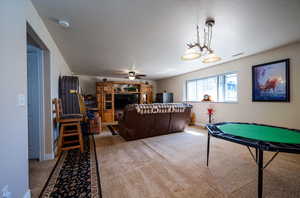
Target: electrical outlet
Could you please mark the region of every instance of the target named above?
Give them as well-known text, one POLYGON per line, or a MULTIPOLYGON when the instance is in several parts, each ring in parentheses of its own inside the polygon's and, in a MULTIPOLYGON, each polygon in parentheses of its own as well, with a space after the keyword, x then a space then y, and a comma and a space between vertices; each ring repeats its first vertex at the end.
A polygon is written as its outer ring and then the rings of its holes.
POLYGON ((0 198, 11 198, 11 192, 8 191, 8 185, 7 185, 3 187, 1 193, 1 197, 0 198))

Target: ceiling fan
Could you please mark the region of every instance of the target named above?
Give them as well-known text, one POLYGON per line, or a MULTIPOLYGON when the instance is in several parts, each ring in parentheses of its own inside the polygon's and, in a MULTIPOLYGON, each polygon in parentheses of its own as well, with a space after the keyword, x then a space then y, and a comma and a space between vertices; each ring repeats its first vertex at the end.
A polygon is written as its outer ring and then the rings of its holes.
POLYGON ((125 78, 128 78, 130 80, 141 79, 147 76, 146 74, 141 74, 136 72, 134 68, 134 66, 127 71, 129 72, 118 72, 114 73, 117 75, 121 75, 125 78))
POLYGON ((128 79, 130 80, 141 79, 147 76, 144 74, 139 74, 134 71, 129 71, 128 74, 128 79))

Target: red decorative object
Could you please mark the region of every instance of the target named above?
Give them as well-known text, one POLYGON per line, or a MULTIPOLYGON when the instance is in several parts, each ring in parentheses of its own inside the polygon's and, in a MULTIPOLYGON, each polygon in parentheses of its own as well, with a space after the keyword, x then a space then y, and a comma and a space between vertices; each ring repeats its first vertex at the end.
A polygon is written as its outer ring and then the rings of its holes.
POLYGON ((213 108, 209 108, 207 109, 208 111, 208 115, 213 115, 214 111, 213 108))
POLYGON ((208 111, 209 119, 209 123, 212 123, 212 116, 214 112, 213 108, 209 108, 207 109, 208 111))

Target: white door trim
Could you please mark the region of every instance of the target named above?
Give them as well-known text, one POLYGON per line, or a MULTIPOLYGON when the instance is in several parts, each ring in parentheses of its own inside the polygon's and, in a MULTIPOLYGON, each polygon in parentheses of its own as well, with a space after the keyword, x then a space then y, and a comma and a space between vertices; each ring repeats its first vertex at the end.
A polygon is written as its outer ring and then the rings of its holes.
POLYGON ((44 65, 44 51, 45 50, 41 49, 41 54, 39 62, 40 67, 39 68, 39 83, 40 81, 39 89, 41 92, 39 100, 40 101, 39 112, 41 116, 40 125, 39 142, 40 140, 40 151, 39 160, 44 160, 45 156, 45 106, 44 87, 44 65))
POLYGON ((24 195, 23 198, 31 198, 31 192, 29 188, 24 195))

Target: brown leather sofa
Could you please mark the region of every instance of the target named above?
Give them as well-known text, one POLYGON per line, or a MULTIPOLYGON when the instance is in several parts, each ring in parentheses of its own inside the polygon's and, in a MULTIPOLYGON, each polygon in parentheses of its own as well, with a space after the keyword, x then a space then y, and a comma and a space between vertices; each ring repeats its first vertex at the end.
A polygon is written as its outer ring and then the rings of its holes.
POLYGON ((125 108, 123 117, 119 121, 119 133, 124 139, 129 140, 133 140, 137 139, 150 137, 184 131, 184 129, 190 120, 190 115, 192 106, 188 104, 174 103, 166 104, 162 104, 158 103, 156 104, 140 104, 130 105, 125 108))

